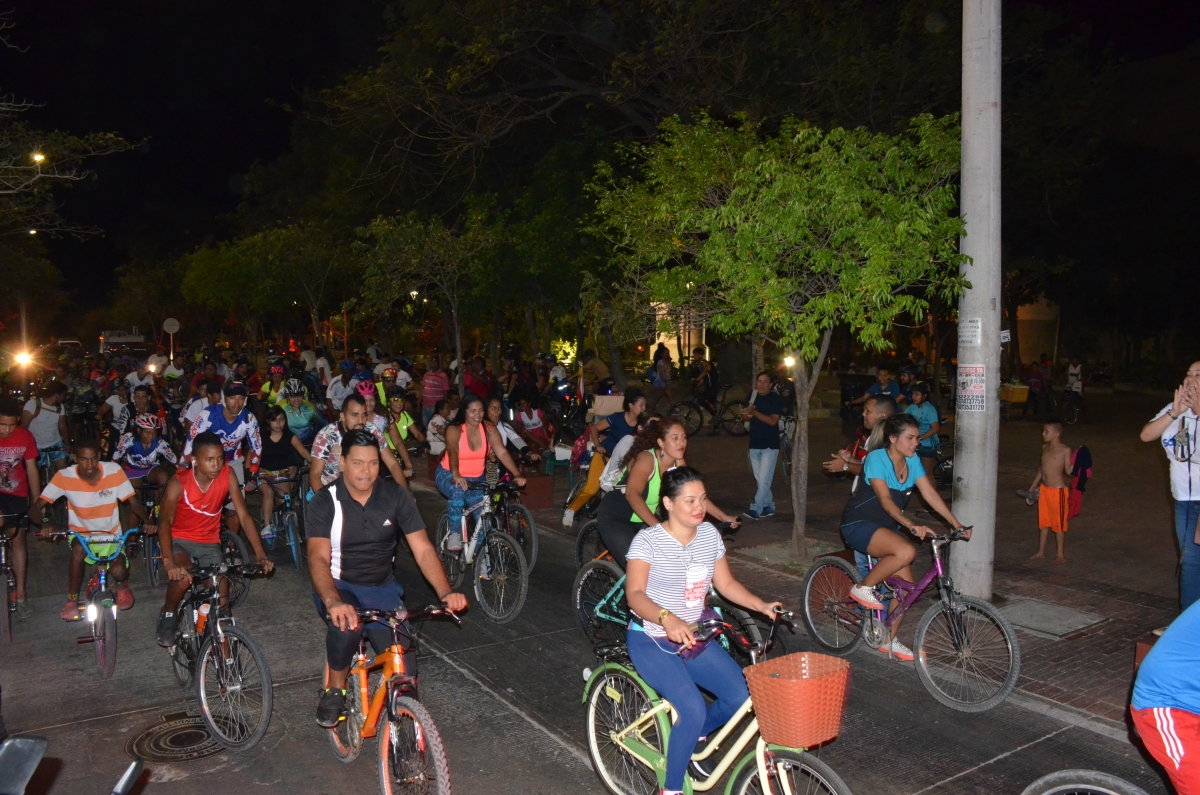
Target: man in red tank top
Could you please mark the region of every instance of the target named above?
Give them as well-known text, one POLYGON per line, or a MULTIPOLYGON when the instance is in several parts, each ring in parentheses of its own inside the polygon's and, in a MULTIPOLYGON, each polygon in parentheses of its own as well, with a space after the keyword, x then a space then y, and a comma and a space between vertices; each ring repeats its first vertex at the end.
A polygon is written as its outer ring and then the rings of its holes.
MULTIPOLYGON (((267 558, 255 525, 248 512, 241 491, 226 465, 222 440, 215 434, 203 431, 192 440, 193 469, 180 469, 168 483, 161 509, 159 537, 166 571, 170 580, 156 635, 159 644, 167 648, 175 643, 177 621, 175 610, 191 582, 190 570, 193 565, 212 566, 224 563, 220 541, 222 510, 227 500, 231 500, 246 537, 259 563, 269 572, 274 566, 267 558)), ((229 584, 223 582, 222 591, 223 596, 229 584)))

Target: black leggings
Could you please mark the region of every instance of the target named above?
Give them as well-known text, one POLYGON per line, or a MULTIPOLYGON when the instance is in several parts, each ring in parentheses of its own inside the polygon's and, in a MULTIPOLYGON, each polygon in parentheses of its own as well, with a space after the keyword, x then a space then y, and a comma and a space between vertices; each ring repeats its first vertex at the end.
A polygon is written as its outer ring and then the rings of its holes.
POLYGON ((628 552, 634 538, 638 532, 647 526, 642 522, 631 520, 633 513, 623 492, 616 489, 604 497, 597 514, 600 536, 613 558, 621 569, 625 570, 628 552))

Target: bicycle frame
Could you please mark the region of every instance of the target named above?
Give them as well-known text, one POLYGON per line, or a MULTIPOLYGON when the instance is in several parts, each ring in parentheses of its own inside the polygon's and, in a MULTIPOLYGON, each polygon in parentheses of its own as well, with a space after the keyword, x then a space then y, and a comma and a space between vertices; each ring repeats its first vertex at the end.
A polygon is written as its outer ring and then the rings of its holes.
MULTIPOLYGON (((935 539, 931 542, 933 555, 933 564, 920 579, 917 583, 911 583, 898 577, 887 577, 883 584, 894 593, 899 602, 895 609, 875 610, 876 620, 881 622, 884 626, 890 629, 924 593, 935 580, 944 599, 953 592, 952 582, 945 574, 940 548, 951 541, 935 539)), ((888 596, 884 595, 881 601, 886 601, 888 596)))
MULTIPOLYGON (((364 708, 361 735, 364 740, 376 736, 380 716, 385 706, 390 707, 393 700, 390 694, 398 692, 402 695, 416 695, 416 679, 408 674, 404 664, 404 650, 399 638, 395 638, 395 643, 368 664, 366 653, 367 638, 364 632, 359 650, 351 666, 350 677, 357 680, 360 709, 364 708), (372 696, 369 691, 369 675, 376 671, 382 671, 383 676, 381 685, 372 696)), ((398 631, 393 627, 394 634, 398 631)))

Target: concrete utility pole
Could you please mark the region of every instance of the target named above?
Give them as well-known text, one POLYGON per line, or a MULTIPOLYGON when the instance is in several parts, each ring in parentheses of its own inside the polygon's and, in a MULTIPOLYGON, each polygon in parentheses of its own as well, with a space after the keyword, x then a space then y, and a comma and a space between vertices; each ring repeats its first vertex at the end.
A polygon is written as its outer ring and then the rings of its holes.
POLYGON ((950 555, 952 577, 961 592, 990 600, 992 589, 996 508, 999 421, 1001 280, 1001 0, 964 0, 962 32, 962 138, 961 209, 968 233, 961 241, 961 251, 973 260, 962 271, 973 286, 960 298, 953 503, 954 514, 962 521, 975 526, 970 542, 954 544, 950 555))

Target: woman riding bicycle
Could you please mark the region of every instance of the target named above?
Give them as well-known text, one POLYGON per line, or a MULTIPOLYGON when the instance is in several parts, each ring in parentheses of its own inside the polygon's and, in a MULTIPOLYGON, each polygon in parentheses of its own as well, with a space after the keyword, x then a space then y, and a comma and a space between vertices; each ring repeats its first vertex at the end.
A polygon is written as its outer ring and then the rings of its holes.
POLYGON ((262 438, 263 449, 257 480, 257 490, 261 496, 262 526, 260 537, 265 541, 270 541, 275 535, 273 523, 275 495, 291 493, 301 460, 312 462, 312 457, 299 438, 290 430, 284 410, 278 406, 271 406, 265 413, 265 432, 262 438))
MULTIPOLYGON (((710 585, 715 585, 725 598, 746 608, 769 615, 782 604, 761 600, 734 578, 728 564, 720 532, 704 518, 712 509, 699 471, 682 466, 661 475, 661 498, 668 518, 638 534, 629 549, 626 588, 628 604, 633 613, 627 635, 628 654, 641 677, 673 706, 678 715, 668 741, 664 795, 675 795, 682 790, 686 769, 699 739, 726 723, 749 697, 741 668, 718 643, 708 642, 699 647, 690 626, 701 619, 710 585), (701 688, 717 700, 707 706, 701 688)), ((679 427, 664 421, 666 427, 679 427)))
MULTIPOLYGON (((872 450, 864 460, 862 478, 846 505, 842 519, 841 534, 846 543, 857 551, 878 559, 874 567, 860 583, 851 588, 850 596, 864 607, 875 610, 884 609, 875 588, 887 578, 896 575, 909 582, 915 582, 911 568, 915 555, 915 548, 898 533, 901 525, 920 539, 937 534, 931 528, 919 524, 903 512, 914 487, 919 490, 926 503, 956 529, 964 528, 943 501, 932 479, 925 471, 917 454, 920 434, 918 420, 908 413, 889 417, 884 428, 886 447, 872 450)), ((897 620, 892 628, 892 637, 879 651, 890 654, 903 661, 913 661, 913 653, 895 638, 901 621, 897 620)), ((965 530, 964 538, 970 538, 970 530, 965 530)))
MULTIPOLYGON (((614 488, 602 501, 597 516, 601 537, 617 564, 625 569, 627 554, 636 535, 645 528, 658 524, 658 512, 662 495, 662 479, 672 469, 687 466, 684 457, 687 445, 687 435, 683 424, 676 418, 666 418, 647 426, 636 438, 620 465, 628 472, 624 491, 614 488)), ((714 516, 736 528, 739 521, 709 502, 706 507, 714 516)))
POLYGON ((448 500, 448 515, 450 531, 447 546, 451 551, 458 551, 462 546, 461 521, 465 507, 468 491, 482 491, 486 484, 484 478, 485 464, 489 451, 494 450, 498 459, 513 475, 517 486, 525 486, 525 479, 521 477, 519 469, 505 448, 504 443, 496 429, 483 422, 485 409, 483 399, 473 393, 468 393, 462 402, 457 423, 446 427, 446 453, 435 475, 435 481, 440 491, 448 500))

